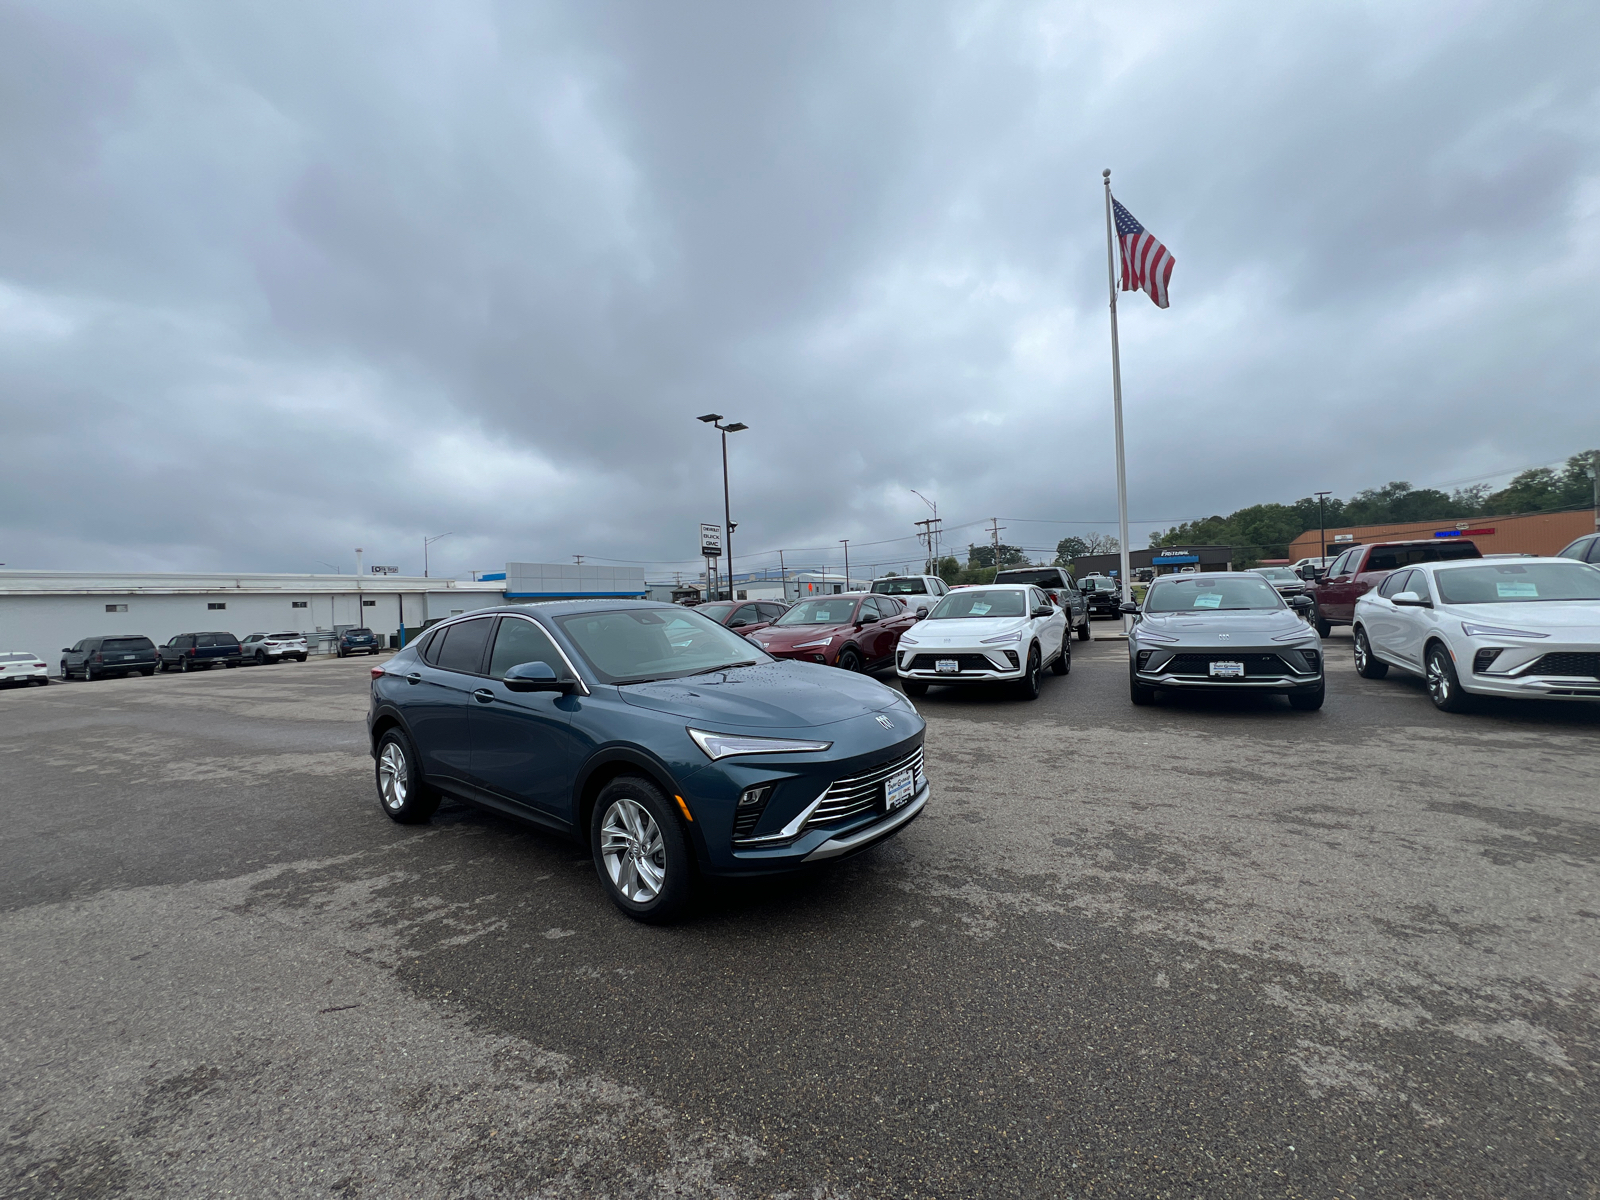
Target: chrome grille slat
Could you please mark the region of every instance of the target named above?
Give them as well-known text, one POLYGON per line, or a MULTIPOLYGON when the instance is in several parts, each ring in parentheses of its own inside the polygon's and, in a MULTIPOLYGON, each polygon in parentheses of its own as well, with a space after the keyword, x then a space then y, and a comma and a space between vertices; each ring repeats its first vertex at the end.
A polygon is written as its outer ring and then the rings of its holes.
POLYGON ((878 802, 880 790, 888 778, 909 766, 913 770, 916 790, 920 791, 924 782, 923 749, 919 746, 916 750, 893 761, 836 781, 829 787, 806 823, 806 828, 851 818, 873 809, 878 802))

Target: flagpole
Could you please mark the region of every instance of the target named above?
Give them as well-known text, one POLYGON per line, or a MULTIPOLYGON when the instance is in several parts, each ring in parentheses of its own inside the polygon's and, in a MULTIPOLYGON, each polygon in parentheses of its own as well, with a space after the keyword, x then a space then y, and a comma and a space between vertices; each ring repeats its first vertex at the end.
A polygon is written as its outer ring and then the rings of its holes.
MULTIPOLYGON (((1114 260, 1114 246, 1112 212, 1112 198, 1109 181, 1111 172, 1109 168, 1103 170, 1107 237, 1107 253, 1112 355, 1115 436, 1120 548, 1120 578, 1123 603, 1130 602, 1132 598, 1130 577, 1129 534, 1126 491, 1126 479, 1117 313, 1117 296, 1114 260)), ((1124 634, 1131 626, 1130 618, 1123 613, 1122 618, 1124 634)))

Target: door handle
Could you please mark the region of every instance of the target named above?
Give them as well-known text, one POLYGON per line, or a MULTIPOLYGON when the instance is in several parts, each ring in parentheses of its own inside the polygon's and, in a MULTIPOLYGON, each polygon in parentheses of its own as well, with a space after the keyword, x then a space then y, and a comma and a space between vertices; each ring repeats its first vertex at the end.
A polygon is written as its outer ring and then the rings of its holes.
POLYGON ((422 678, 419 673, 414 672, 405 676, 408 683, 414 685, 421 682, 422 678))
POLYGON ((481 688, 474 691, 472 694, 475 699, 482 703, 489 703, 493 701, 495 697, 493 692, 486 688, 481 688))

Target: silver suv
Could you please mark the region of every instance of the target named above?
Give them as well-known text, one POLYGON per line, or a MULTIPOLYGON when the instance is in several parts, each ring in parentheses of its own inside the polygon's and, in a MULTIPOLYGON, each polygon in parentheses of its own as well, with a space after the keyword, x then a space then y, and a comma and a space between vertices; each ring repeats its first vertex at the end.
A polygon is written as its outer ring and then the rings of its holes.
POLYGON ((274 633, 257 632, 249 635, 241 641, 242 662, 249 664, 261 665, 278 662, 291 657, 305 663, 308 653, 308 642, 303 634, 290 632, 274 633))
POLYGON ((910 575, 906 576, 890 576, 873 581, 870 589, 872 593, 897 597, 912 611, 925 617, 949 591, 948 585, 939 577, 926 575, 910 575))

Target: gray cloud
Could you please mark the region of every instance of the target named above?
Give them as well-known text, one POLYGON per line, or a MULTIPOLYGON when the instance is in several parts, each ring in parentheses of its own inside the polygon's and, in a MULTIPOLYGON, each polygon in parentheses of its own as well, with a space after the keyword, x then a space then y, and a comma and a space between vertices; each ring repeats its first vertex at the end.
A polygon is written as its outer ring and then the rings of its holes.
POLYGON ((1131 507, 1135 518, 1180 519, 1328 487, 1343 494, 1397 477, 1424 483, 1556 459, 1596 440, 1596 267, 1600 265, 1600 37, 1586 5, 1202 6, 745 4, 121 6, 54 0, 0 12, 0 413, 8 468, 0 480, 0 559, 28 566, 316 569, 364 545, 371 560, 420 569, 422 535, 452 531, 435 561, 449 571, 574 554, 644 561, 691 555, 694 524, 721 514, 715 439, 691 418, 713 409, 752 425, 731 444, 739 550, 857 544, 852 561, 915 562, 909 535, 926 491, 952 522, 1012 517, 1008 539, 1042 547, 1075 528, 1018 521, 1115 518, 1100 166, 1113 166, 1118 195, 1176 254, 1172 309, 1123 300, 1131 507))

